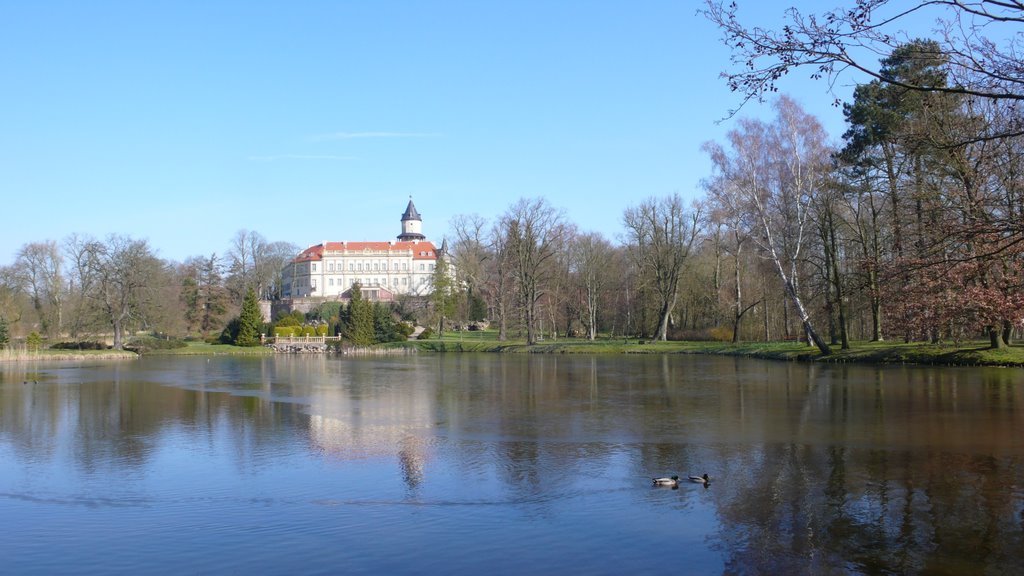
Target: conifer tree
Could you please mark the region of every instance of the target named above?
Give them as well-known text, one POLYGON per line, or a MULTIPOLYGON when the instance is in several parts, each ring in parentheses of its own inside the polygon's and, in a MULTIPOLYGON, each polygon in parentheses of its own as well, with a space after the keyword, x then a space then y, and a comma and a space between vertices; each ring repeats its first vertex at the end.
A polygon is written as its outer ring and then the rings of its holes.
POLYGON ((371 303, 362 299, 361 284, 356 283, 352 285, 350 300, 348 306, 347 323, 344 329, 344 334, 351 343, 356 346, 368 346, 375 343, 374 312, 371 303))
POLYGON ((240 346, 258 346, 260 343, 260 337, 262 330, 263 321, 256 295, 255 290, 250 287, 246 294, 239 319, 239 323, 238 334, 235 340, 235 345, 240 346))

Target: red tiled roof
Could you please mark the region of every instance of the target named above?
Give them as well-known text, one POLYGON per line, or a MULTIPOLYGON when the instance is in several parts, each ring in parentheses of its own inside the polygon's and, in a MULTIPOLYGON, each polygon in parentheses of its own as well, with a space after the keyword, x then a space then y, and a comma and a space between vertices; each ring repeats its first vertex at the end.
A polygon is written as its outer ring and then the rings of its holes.
POLYGON ((310 246, 293 259, 293 262, 322 261, 324 251, 346 251, 350 253, 357 253, 366 250, 376 251, 411 252, 414 260, 435 260, 437 250, 432 242, 426 241, 413 242, 409 241, 400 241, 396 242, 328 242, 310 246))

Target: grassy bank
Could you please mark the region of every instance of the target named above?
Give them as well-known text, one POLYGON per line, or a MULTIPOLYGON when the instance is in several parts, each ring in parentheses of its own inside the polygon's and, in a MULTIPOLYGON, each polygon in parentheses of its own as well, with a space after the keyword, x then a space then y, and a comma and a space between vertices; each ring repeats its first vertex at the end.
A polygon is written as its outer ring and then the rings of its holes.
POLYGON ((394 344, 400 346, 413 346, 423 351, 436 352, 479 352, 585 354, 710 354, 740 356, 791 361, 815 361, 841 363, 908 363, 958 366, 963 365, 1017 366, 1024 367, 1024 346, 1017 345, 1001 350, 988 349, 987 342, 965 342, 959 346, 894 342, 854 342, 849 350, 841 350, 836 346, 832 355, 824 357, 814 348, 797 342, 753 342, 736 344, 719 342, 657 342, 635 339, 601 339, 593 341, 574 339, 561 339, 543 342, 530 346, 521 340, 499 342, 494 334, 473 333, 469 336, 446 335, 442 338, 394 344))
POLYGON ((258 356, 274 354, 272 349, 262 346, 248 347, 243 347, 226 344, 210 344, 203 342, 188 342, 187 346, 181 348, 161 349, 144 352, 146 356, 160 355, 189 356, 214 355, 258 356))

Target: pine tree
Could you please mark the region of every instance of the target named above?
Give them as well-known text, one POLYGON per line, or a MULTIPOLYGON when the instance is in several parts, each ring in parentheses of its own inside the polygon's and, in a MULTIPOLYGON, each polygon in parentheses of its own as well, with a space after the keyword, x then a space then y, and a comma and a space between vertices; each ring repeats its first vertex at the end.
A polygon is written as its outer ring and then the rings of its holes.
POLYGON ((372 304, 362 299, 361 284, 355 283, 350 290, 351 297, 348 306, 348 312, 345 316, 347 320, 344 331, 345 336, 354 346, 368 346, 375 343, 374 314, 372 304))
POLYGON ((0 317, 0 349, 4 349, 9 342, 9 331, 7 321, 2 317, 0 317))
POLYGON ((246 294, 239 319, 239 327, 238 334, 235 340, 235 345, 240 346, 258 346, 261 341, 260 337, 262 331, 263 321, 255 291, 250 287, 246 294))
POLYGON ((446 259, 438 258, 432 280, 432 288, 431 301, 437 321, 437 333, 439 337, 443 334, 445 321, 455 313, 455 305, 454 282, 450 274, 446 259))

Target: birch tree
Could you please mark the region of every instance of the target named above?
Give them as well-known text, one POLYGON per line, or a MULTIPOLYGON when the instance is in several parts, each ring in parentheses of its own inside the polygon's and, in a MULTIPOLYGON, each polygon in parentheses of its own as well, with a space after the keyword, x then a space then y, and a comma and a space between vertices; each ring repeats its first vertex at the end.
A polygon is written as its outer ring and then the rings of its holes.
POLYGON ((752 239, 768 259, 782 283, 787 297, 799 317, 806 335, 824 354, 831 354, 831 349, 814 328, 810 314, 800 293, 799 269, 810 228, 811 204, 823 184, 828 165, 829 151, 825 144, 825 133, 819 122, 788 97, 781 97, 775 102, 776 118, 770 125, 758 120, 741 119, 738 127, 727 134, 730 150, 711 156, 717 176, 736 188, 743 200, 744 208, 753 224, 752 239))

